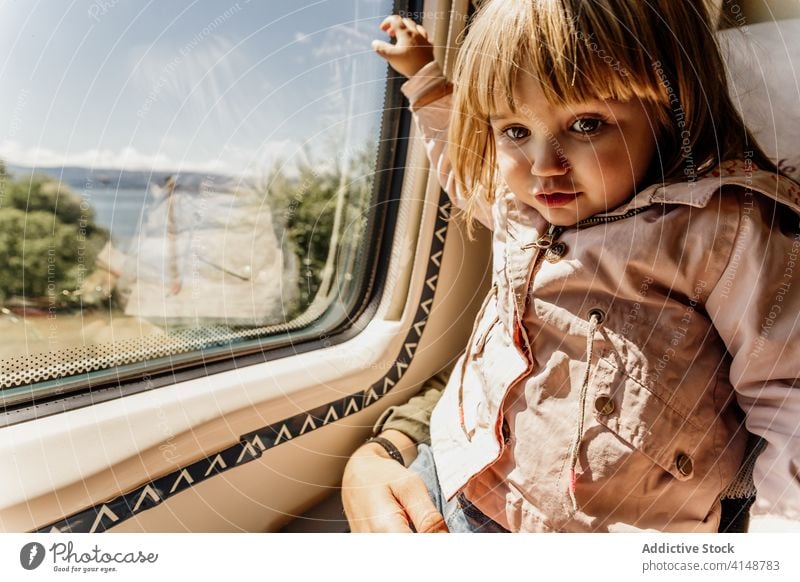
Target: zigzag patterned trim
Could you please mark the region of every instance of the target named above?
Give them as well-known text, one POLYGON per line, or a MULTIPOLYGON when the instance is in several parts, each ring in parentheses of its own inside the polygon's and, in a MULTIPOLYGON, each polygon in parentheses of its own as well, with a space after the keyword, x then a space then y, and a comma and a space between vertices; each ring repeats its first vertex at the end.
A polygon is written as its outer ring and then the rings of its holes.
POLYGON ((382 379, 365 390, 280 421, 244 435, 240 438, 240 442, 214 455, 207 457, 150 482, 129 493, 77 513, 39 529, 36 533, 88 533, 103 532, 140 513, 157 506, 167 499, 209 478, 257 459, 267 450, 360 411, 374 404, 391 391, 405 373, 415 354, 419 340, 427 323, 438 281, 441 260, 452 206, 443 191, 440 198, 425 280, 414 322, 392 367, 382 379))

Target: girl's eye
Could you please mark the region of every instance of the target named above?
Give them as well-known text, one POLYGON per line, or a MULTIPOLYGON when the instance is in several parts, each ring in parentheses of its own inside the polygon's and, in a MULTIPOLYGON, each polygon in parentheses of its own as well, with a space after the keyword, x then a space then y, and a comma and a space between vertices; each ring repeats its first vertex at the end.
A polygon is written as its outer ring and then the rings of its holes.
POLYGON ((504 135, 510 140, 514 142, 520 141, 528 137, 530 134, 529 130, 525 129, 524 127, 514 126, 503 130, 502 133, 504 135))
POLYGON ((597 133, 605 123, 600 119, 588 117, 579 119, 570 126, 570 130, 579 134, 586 135, 592 135, 597 133))

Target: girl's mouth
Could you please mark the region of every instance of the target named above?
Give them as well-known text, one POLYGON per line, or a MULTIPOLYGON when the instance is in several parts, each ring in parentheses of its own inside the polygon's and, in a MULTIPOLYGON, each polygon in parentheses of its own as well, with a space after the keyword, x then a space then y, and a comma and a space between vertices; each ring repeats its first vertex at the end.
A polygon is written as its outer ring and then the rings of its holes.
POLYGON ((553 192, 551 193, 543 193, 536 195, 536 200, 548 207, 557 207, 566 205, 575 200, 580 193, 553 192))

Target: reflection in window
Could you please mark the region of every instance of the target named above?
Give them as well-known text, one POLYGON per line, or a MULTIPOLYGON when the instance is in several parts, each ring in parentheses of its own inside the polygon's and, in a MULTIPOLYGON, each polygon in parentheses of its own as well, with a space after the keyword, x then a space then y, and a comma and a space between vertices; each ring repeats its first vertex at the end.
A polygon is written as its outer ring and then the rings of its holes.
MULTIPOLYGON (((207 354, 273 333, 308 326, 326 310, 356 272, 364 247, 382 113, 386 67, 369 49, 380 21, 392 10, 389 1, 317 2, 304 6, 292 1, 131 3, 45 0, 32 7, 15 4, 4 9, 7 32, 0 36, 4 64, 0 113, 0 254, 1 388, 13 388, 140 362, 179 361, 178 355, 207 354)), ((6 404, 25 400, 17 392, 4 391, 6 404)))

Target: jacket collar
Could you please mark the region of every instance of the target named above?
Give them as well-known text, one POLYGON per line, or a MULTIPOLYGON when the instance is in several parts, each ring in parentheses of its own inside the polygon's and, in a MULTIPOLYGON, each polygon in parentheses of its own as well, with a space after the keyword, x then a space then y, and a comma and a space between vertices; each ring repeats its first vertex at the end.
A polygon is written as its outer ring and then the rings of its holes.
POLYGON ((700 179, 670 184, 654 185, 642 190, 627 203, 612 211, 596 216, 613 216, 623 214, 631 210, 656 204, 679 204, 702 208, 706 206, 714 194, 723 186, 740 186, 768 197, 800 213, 800 185, 789 179, 757 168, 750 160, 730 160, 722 163, 700 179))

